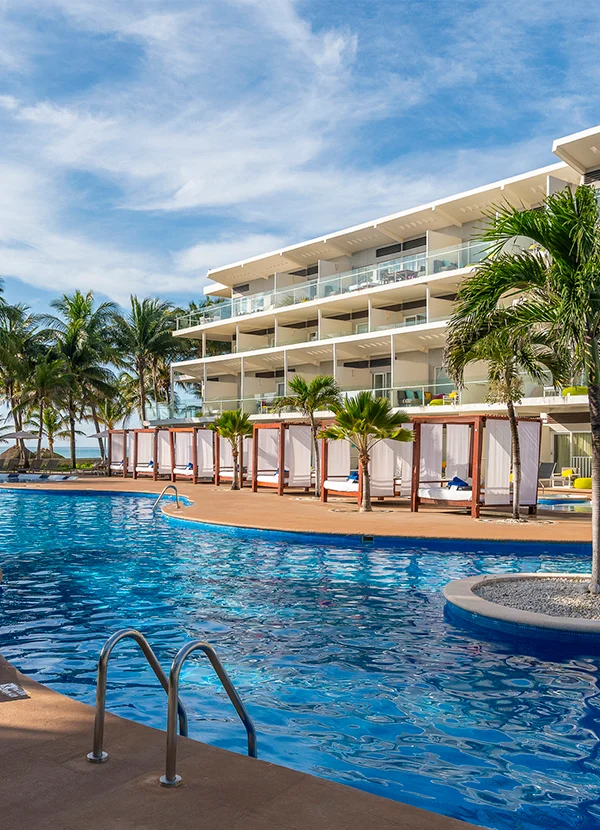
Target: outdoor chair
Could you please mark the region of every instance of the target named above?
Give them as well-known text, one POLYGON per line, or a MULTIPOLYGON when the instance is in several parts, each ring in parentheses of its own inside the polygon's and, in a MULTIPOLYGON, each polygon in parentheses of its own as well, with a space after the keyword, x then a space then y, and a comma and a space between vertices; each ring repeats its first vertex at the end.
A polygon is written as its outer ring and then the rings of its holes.
POLYGON ((544 493, 545 489, 545 485, 552 486, 552 480, 554 476, 556 468, 556 462, 543 462, 539 464, 538 473, 538 483, 544 493))

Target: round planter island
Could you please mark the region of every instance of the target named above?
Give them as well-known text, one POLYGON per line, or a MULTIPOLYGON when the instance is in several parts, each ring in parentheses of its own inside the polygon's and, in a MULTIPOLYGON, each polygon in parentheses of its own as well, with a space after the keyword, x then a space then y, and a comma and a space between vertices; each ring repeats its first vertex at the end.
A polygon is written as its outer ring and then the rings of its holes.
POLYGON ((449 615, 453 620, 513 638, 544 641, 550 645, 582 647, 587 650, 600 651, 600 595, 591 595, 586 590, 591 576, 584 574, 556 573, 520 573, 516 574, 477 576, 454 580, 445 586, 444 591, 449 615))

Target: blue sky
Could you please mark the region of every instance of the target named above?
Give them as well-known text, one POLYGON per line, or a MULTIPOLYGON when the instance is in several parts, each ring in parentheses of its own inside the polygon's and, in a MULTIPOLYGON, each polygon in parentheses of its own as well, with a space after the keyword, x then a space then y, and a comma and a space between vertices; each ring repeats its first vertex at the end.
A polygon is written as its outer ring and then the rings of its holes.
POLYGON ((201 295, 206 269, 551 162, 551 139, 600 122, 600 67, 597 42, 600 29, 600 8, 587 0, 344 0, 10 0, 0 2, 0 272, 6 280, 6 296, 42 311, 55 294, 82 288, 125 304, 130 293, 149 294, 183 302, 201 295))

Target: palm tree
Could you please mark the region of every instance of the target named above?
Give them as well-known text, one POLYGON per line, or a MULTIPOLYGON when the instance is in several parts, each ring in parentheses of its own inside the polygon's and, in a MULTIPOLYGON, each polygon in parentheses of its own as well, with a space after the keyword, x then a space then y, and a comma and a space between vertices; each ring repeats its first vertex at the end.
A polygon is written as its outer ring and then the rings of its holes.
MULTIPOLYGON (((81 346, 86 352, 90 360, 94 354, 97 368, 103 368, 114 357, 113 338, 113 327, 118 307, 113 303, 106 301, 96 305, 93 291, 85 293, 77 290, 71 295, 65 294, 50 304, 60 315, 45 316, 45 320, 56 336, 65 337, 69 329, 77 330, 81 346)), ((98 416, 98 407, 104 394, 93 379, 88 384, 85 377, 80 377, 79 382, 81 412, 84 418, 90 414, 97 434, 101 431, 98 416)), ((105 457, 104 441, 99 436, 98 440, 101 457, 105 457)))
POLYGON ((464 387, 464 372, 469 363, 486 362, 489 382, 488 402, 506 405, 511 433, 513 484, 513 518, 520 520, 521 462, 520 443, 515 405, 523 396, 523 383, 525 375, 542 385, 550 372, 555 386, 568 380, 570 364, 568 355, 547 332, 518 324, 519 309, 500 307, 486 313, 478 320, 471 314, 465 314, 463 292, 469 296, 471 290, 469 279, 478 280, 476 275, 467 279, 459 291, 455 312, 450 321, 445 354, 445 363, 450 375, 459 389, 464 387))
POLYGON ((36 415, 30 418, 29 422, 34 429, 41 429, 43 434, 47 437, 48 446, 51 456, 54 456, 54 446, 57 438, 68 438, 70 434, 68 427, 68 422, 55 406, 52 405, 44 407, 43 414, 41 421, 36 415))
MULTIPOLYGON (((0 306, 0 402, 4 402, 7 406, 16 431, 23 430, 23 417, 22 396, 24 385, 27 381, 36 362, 45 351, 47 338, 46 333, 39 329, 40 318, 30 314, 28 308, 22 304, 11 305, 1 301, 0 306)), ((19 441, 21 460, 25 460, 25 447, 23 439, 19 441)))
POLYGON ((340 404, 341 396, 339 387, 332 375, 318 375, 308 382, 303 377, 298 375, 288 380, 288 386, 292 393, 277 400, 276 407, 279 411, 287 407, 300 411, 310 422, 313 451, 313 467, 315 471, 315 493, 318 498, 320 494, 320 478, 318 432, 316 420, 316 413, 333 409, 340 404))
POLYGON ((520 298, 515 306, 515 325, 519 327, 535 327, 545 331, 572 355, 573 371, 585 374, 588 389, 592 442, 592 575, 589 591, 600 594, 600 250, 600 218, 596 189, 583 185, 573 191, 569 188, 547 197, 539 209, 518 209, 508 205, 499 205, 492 217, 484 238, 491 243, 493 256, 478 268, 477 279, 463 295, 463 319, 477 319, 513 298, 520 298), (517 254, 506 252, 506 246, 520 237, 531 238, 534 243, 529 249, 517 254))
POLYGON ((413 441, 413 433, 401 427, 411 420, 404 412, 393 413, 389 399, 381 397, 375 399, 369 391, 363 391, 352 397, 346 398, 342 405, 335 405, 335 422, 320 432, 320 437, 332 440, 346 439, 352 443, 358 451, 362 477, 362 488, 360 512, 372 512, 369 469, 370 453, 374 446, 383 440, 413 441))
POLYGON ((239 410, 233 410, 225 411, 208 427, 218 433, 221 439, 229 441, 232 450, 233 464, 233 473, 232 490, 240 490, 240 475, 239 462, 241 445, 244 437, 252 435, 253 429, 252 425, 249 419, 249 415, 239 410))
POLYGON ((22 400, 20 408, 30 411, 37 410, 39 422, 38 429, 37 450, 36 455, 39 460, 41 456, 41 447, 43 434, 44 416, 45 410, 58 403, 71 384, 72 379, 66 370, 64 362, 60 359, 54 358, 50 352, 35 363, 29 376, 23 385, 22 400))
POLYGON ((132 400, 127 398, 122 389, 117 388, 116 393, 111 397, 106 397, 99 403, 98 410, 98 417, 101 424, 108 430, 116 429, 119 423, 125 424, 134 412, 135 406, 132 400))
POLYGON ((130 311, 127 315, 118 317, 115 329, 115 339, 117 348, 120 353, 119 364, 125 368, 130 360, 137 376, 140 415, 142 422, 146 421, 147 390, 148 380, 152 382, 153 391, 156 402, 160 399, 158 372, 161 359, 167 358, 178 345, 172 335, 174 324, 174 313, 169 303, 150 298, 140 300, 132 294, 130 311))

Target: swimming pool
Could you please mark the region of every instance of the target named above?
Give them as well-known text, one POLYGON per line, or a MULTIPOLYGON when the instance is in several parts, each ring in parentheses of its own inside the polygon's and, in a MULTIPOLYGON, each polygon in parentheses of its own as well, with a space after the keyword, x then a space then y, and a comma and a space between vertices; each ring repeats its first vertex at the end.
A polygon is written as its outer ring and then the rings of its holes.
MULTIPOLYGON (((199 636, 214 644, 254 719, 262 758, 492 828, 591 828, 600 825, 598 657, 568 656, 529 645, 519 653, 507 643, 451 624, 445 617, 441 588, 448 580, 475 573, 589 568, 588 555, 583 545, 566 554, 557 547, 414 540, 373 545, 190 525, 151 515, 152 499, 121 495, 1 491, 0 496, 0 564, 5 572, 0 601, 0 652, 29 675, 64 693, 93 704, 97 655, 106 637, 121 626, 136 626, 146 634, 166 668, 182 643, 199 636)), ((190 736, 243 753, 246 735, 205 661, 191 658, 182 676, 182 695, 190 711, 190 736)), ((166 706, 164 694, 133 645, 116 649, 109 672, 109 710, 164 729, 166 706)))

